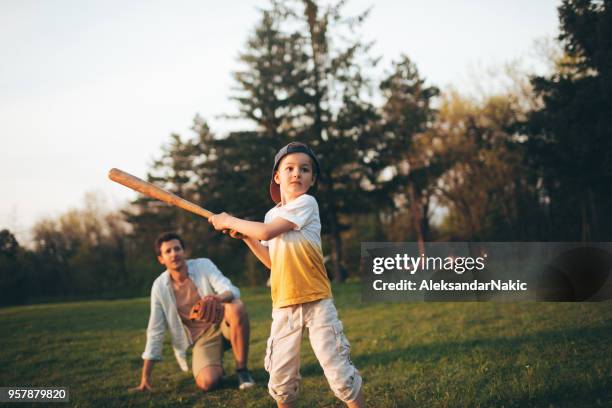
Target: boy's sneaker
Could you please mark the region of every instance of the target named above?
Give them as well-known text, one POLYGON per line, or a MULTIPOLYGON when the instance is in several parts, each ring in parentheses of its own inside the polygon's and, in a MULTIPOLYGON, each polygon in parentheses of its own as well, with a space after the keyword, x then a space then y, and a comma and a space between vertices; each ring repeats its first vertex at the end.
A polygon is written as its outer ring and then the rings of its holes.
POLYGON ((239 389, 241 390, 249 388, 254 386, 255 382, 247 368, 241 370, 237 370, 237 374, 239 383, 239 389))

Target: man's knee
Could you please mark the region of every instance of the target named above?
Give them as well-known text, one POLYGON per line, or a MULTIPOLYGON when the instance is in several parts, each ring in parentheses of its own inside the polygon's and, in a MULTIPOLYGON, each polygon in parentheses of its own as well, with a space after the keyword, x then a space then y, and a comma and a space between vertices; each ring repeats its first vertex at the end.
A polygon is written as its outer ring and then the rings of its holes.
POLYGON ((236 299, 231 302, 225 304, 225 318, 230 324, 240 324, 247 321, 248 317, 244 303, 240 299, 236 299))
POLYGON ((204 379, 197 379, 196 382, 197 387, 203 391, 208 392, 208 391, 212 391, 218 384, 218 380, 204 379))
POLYGON ((218 384, 220 380, 222 371, 221 367, 209 367, 211 366, 202 368, 196 378, 196 383, 197 387, 204 391, 210 391, 214 389, 218 384))

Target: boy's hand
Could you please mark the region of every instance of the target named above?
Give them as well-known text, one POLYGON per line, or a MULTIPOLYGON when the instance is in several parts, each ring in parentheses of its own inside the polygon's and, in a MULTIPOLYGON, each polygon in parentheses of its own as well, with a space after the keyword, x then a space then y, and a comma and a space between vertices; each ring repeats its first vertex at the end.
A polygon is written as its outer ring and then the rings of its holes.
POLYGON ((230 237, 237 239, 241 239, 242 240, 246 238, 246 235, 243 234, 237 231, 232 229, 233 230, 226 231, 228 230, 224 230, 224 233, 228 233, 230 237))
POLYGON ((231 229, 229 222, 231 216, 225 212, 221 212, 223 213, 213 215, 213 216, 209 217, 208 222, 214 226, 215 230, 220 231, 228 229, 231 229))

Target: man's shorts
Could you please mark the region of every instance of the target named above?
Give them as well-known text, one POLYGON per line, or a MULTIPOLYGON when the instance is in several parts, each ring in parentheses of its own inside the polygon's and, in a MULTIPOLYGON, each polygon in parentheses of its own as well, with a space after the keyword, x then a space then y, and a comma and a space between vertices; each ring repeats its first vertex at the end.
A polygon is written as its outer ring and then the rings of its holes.
POLYGON ((222 355, 224 350, 232 346, 229 342, 231 334, 230 328, 228 322, 224 320, 218 325, 213 325, 202 334, 196 341, 193 346, 192 353, 192 370, 195 379, 201 369, 210 366, 215 365, 222 366, 222 355))

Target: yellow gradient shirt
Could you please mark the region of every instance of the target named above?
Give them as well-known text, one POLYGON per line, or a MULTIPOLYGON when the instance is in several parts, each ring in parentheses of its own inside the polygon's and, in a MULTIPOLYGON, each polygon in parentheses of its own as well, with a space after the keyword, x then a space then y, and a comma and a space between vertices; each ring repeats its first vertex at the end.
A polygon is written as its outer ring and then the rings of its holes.
POLYGON ((332 297, 330 284, 323 261, 320 233, 321 227, 318 205, 315 198, 304 193, 299 197, 284 205, 279 204, 267 212, 264 223, 269 223, 279 217, 283 218, 295 224, 295 228, 268 241, 262 241, 262 244, 268 246, 271 260, 271 290, 273 309, 332 297))

